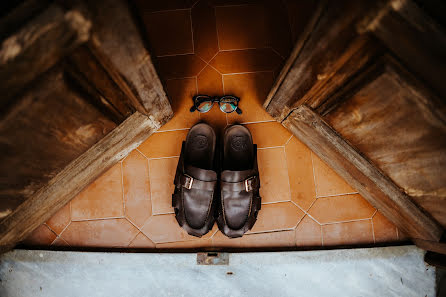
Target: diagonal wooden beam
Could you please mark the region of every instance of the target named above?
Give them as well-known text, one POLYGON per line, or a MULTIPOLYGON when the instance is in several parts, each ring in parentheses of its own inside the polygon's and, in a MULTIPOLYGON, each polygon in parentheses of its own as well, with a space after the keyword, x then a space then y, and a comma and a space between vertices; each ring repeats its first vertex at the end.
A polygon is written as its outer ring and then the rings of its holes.
POLYGON ((106 136, 79 157, 72 162, 49 182, 46 186, 42 188, 18 207, 8 216, 0 222, 0 250, 4 251, 11 248, 28 235, 36 228, 46 221, 56 212, 78 194, 84 187, 92 182, 101 175, 101 174, 127 155, 154 132, 157 128, 158 124, 143 114, 136 112, 128 118, 106 136))
POLYGON ((369 161, 337 134, 335 130, 307 106, 302 105, 290 114, 282 124, 311 149, 362 195, 368 201, 381 212, 401 230, 412 238, 436 241, 440 240, 443 230, 436 221, 426 214, 396 185, 386 176, 382 173, 369 161))

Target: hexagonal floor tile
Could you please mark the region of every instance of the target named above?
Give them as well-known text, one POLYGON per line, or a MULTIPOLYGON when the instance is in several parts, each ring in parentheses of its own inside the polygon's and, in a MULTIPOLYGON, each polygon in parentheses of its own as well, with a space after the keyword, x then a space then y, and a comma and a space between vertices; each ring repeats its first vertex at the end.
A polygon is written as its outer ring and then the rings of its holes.
POLYGON ((138 234, 139 230, 135 227, 126 219, 108 219, 104 220, 95 220, 72 222, 60 236, 71 246, 94 247, 127 247, 128 245, 135 237, 138 234))
POLYGON ((149 173, 149 166, 147 158, 143 156, 140 152, 134 150, 122 161, 124 201, 125 214, 131 221, 139 227, 141 227, 152 214, 152 206, 150 196, 149 173))
POLYGON ((308 210, 308 209, 316 198, 313 169, 310 149, 294 137, 292 138, 285 147, 291 195, 291 200, 304 209, 304 210, 308 210))
POLYGON ((252 229, 249 233, 261 232, 276 231, 280 230, 293 229, 304 216, 304 213, 296 206, 291 202, 281 202, 277 203, 274 203, 262 205, 262 208, 259 213, 257 221, 252 229))
POLYGON ((363 197, 358 194, 351 194, 353 195, 334 196, 332 197, 318 198, 308 212, 311 216, 315 218, 318 222, 322 224, 346 221, 365 219, 371 218, 375 212, 375 208, 368 203, 363 197))
POLYGON ((189 130, 174 130, 176 131, 158 132, 153 134, 144 142, 137 148, 142 154, 148 158, 158 158, 179 156, 181 151, 181 147, 182 141, 184 141, 189 130))
POLYGON ((284 149, 280 147, 278 148, 262 149, 257 151, 260 179, 261 185, 260 190, 260 194, 262 198, 262 203, 269 202, 290 201, 290 189, 289 185, 287 167, 284 149))

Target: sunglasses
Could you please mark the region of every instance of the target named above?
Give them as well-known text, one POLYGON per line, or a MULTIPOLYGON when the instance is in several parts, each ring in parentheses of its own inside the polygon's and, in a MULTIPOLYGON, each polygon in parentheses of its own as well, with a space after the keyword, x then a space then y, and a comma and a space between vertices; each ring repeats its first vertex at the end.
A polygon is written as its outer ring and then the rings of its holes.
POLYGON ((235 111, 241 115, 242 111, 238 106, 240 99, 237 97, 230 95, 219 97, 213 97, 205 95, 197 95, 193 97, 194 105, 191 107, 190 112, 197 110, 201 113, 205 113, 211 110, 214 104, 214 103, 218 102, 219 107, 222 112, 227 113, 231 113, 235 111))

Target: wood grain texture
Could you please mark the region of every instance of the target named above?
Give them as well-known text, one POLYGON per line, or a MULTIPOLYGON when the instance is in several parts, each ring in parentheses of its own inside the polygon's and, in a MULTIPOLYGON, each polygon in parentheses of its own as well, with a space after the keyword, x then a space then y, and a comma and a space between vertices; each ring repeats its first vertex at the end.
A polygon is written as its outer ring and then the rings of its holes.
POLYGON ((443 27, 439 25, 428 15, 412 0, 391 0, 382 8, 371 13, 362 24, 359 25, 359 32, 371 32, 376 36, 398 57, 402 60, 409 69, 415 73, 440 95, 444 98, 446 95, 446 85, 444 81, 446 74, 446 34, 443 27))
POLYGON ((344 102, 330 112, 324 119, 345 139, 354 146, 371 161, 422 208, 428 212, 446 228, 446 163, 446 116, 444 104, 438 98, 425 88, 400 66, 390 60, 377 76, 368 80, 354 93, 348 97, 344 97, 344 102))
POLYGON ((370 41, 370 37, 364 36, 358 36, 355 25, 375 3, 368 1, 354 1, 343 0, 339 1, 327 1, 318 20, 316 25, 289 69, 274 95, 270 94, 271 99, 266 109, 277 121, 282 121, 292 109, 302 104, 307 103, 314 107, 319 104, 350 79, 375 56, 380 52, 379 44, 370 41))
POLYGON ((386 176, 349 144, 328 124, 318 115, 309 108, 304 105, 293 111, 283 124, 288 129, 340 175, 366 199, 401 230, 411 237, 435 241, 440 240, 443 230, 436 221, 426 214, 396 185, 386 176))
POLYGON ((14 104, 9 110, 4 112, 0 121, 0 171, 2 172, 0 180, 0 199, 21 201, 31 196, 73 160, 78 157, 117 126, 103 114, 85 100, 83 96, 71 85, 60 68, 56 68, 40 78, 20 97, 16 99, 14 104))
POLYGON ((128 118, 121 124, 87 151, 72 162, 53 178, 42 188, 18 207, 8 216, 0 222, 0 245, 3 251, 14 246, 18 242, 22 240, 36 228, 50 218, 56 211, 62 207, 79 193, 84 188, 117 162, 122 159, 127 155, 156 130, 157 124, 146 116, 136 112, 128 118))
POLYGON ((118 124, 132 114, 135 110, 131 102, 118 85, 108 70, 113 65, 107 64, 105 67, 97 57, 98 52, 94 47, 93 42, 88 42, 80 46, 67 57, 67 70, 79 84, 89 95, 86 97, 94 100, 91 102, 101 110, 106 111, 118 124))
POLYGON ((122 0, 103 0, 99 1, 89 1, 88 6, 94 22, 93 31, 97 42, 97 46, 114 65, 126 83, 133 94, 143 106, 145 110, 139 110, 151 117, 160 126, 167 122, 173 115, 171 107, 162 85, 151 60, 150 56, 143 43, 143 41, 126 2, 122 0))
POLYGON ((321 16, 327 4, 327 0, 320 0, 317 4, 316 8, 309 19, 303 31, 300 35, 295 44, 291 53, 286 62, 282 68, 280 73, 274 84, 271 89, 263 105, 265 109, 266 109, 275 96, 282 84, 286 78, 291 68, 294 64, 302 49, 304 45, 313 31, 321 16))
POLYGON ((74 10, 64 11, 60 6, 53 4, 26 24, 25 26, 16 33, 2 41, 0 48, 0 88, 3 98, 0 104, 0 108, 4 106, 8 101, 7 99, 22 91, 25 85, 56 64, 61 58, 80 44, 88 40, 90 33, 91 22, 87 19, 78 11, 74 10))
POLYGON ((431 241, 419 239, 414 239, 413 241, 417 247, 421 248, 421 249, 437 253, 441 254, 446 255, 446 243, 440 242, 431 241))

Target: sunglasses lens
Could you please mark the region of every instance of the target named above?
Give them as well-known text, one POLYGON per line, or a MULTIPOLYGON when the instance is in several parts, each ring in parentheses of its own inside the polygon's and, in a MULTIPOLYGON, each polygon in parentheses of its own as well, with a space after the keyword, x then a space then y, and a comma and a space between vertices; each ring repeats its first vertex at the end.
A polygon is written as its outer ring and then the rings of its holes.
POLYGON ((213 106, 213 102, 211 101, 202 101, 202 102, 198 104, 197 109, 200 112, 205 113, 203 112, 208 112, 212 107, 213 106))
POLYGON ((220 101, 220 108, 223 112, 228 113, 230 113, 236 110, 237 108, 237 104, 238 104, 236 99, 231 97, 222 97, 220 101))

